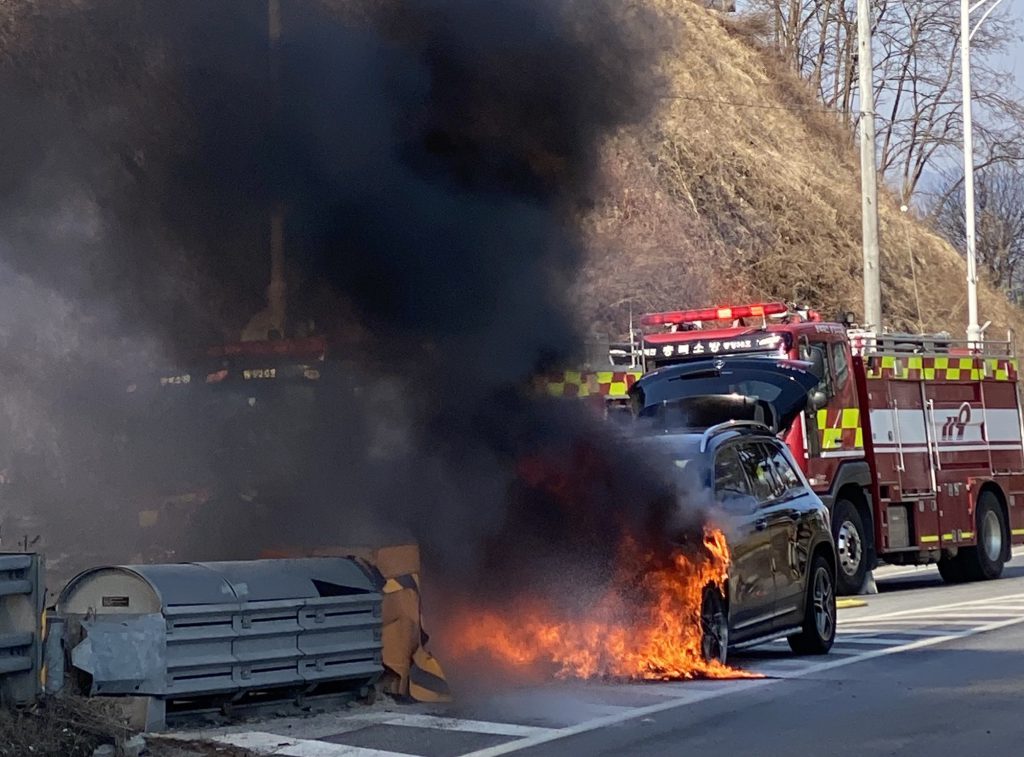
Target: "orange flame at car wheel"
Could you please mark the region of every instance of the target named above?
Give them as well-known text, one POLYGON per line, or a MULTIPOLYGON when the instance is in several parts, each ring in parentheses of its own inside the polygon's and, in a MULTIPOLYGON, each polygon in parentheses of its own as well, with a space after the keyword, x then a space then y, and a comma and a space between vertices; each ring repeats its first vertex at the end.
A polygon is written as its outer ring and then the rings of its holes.
POLYGON ((526 597, 498 609, 468 611, 448 629, 448 639, 457 654, 484 656, 511 668, 554 666, 557 678, 588 678, 602 677, 645 680, 674 680, 694 678, 733 678, 747 675, 716 660, 705 660, 702 655, 701 609, 705 589, 710 586, 723 590, 730 561, 725 535, 718 529, 706 529, 700 549, 676 548, 667 557, 645 553, 629 538, 621 546, 618 565, 611 583, 582 614, 569 617, 554 604, 526 597))

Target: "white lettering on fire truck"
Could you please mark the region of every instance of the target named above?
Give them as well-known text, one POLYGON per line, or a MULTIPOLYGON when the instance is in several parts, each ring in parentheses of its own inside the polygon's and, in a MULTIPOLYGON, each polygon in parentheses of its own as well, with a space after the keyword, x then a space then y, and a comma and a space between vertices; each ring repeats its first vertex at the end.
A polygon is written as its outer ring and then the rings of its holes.
POLYGON ((276 368, 259 368, 257 369, 249 369, 243 370, 242 374, 244 380, 263 379, 271 379, 276 378, 276 368))
POLYGON ((839 324, 824 323, 820 324, 816 324, 814 328, 817 333, 838 333, 846 335, 845 328, 839 324))

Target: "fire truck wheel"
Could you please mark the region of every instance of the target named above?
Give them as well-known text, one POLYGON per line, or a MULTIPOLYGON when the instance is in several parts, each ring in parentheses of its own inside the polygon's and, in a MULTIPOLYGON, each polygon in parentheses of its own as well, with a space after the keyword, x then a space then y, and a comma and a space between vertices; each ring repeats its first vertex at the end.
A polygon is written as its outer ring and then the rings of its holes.
POLYGON ((832 569, 827 560, 819 553, 814 556, 809 574, 802 631, 788 637, 789 645, 795 653, 803 655, 814 655, 827 654, 833 645, 836 631, 836 595, 832 569))
POLYGON ((940 574, 945 583, 952 584, 962 583, 968 580, 965 574, 962 557, 959 553, 957 556, 952 558, 946 557, 940 559, 937 565, 940 574))
POLYGON ((867 566, 865 551, 867 542, 861 517, 853 503, 844 499, 838 499, 834 504, 832 516, 833 535, 838 560, 837 581, 837 590, 839 595, 854 595, 859 592, 864 582, 867 566))
POLYGON ((1003 555, 1008 539, 1008 530, 999 501, 992 492, 983 492, 979 498, 975 513, 977 546, 961 549, 959 557, 962 561, 964 572, 969 580, 991 580, 1001 577, 1004 565, 1003 555))
POLYGON ((727 661, 729 632, 728 621, 728 615, 723 597, 720 591, 714 586, 708 586, 704 592, 701 611, 701 655, 705 661, 717 660, 723 664, 727 661))

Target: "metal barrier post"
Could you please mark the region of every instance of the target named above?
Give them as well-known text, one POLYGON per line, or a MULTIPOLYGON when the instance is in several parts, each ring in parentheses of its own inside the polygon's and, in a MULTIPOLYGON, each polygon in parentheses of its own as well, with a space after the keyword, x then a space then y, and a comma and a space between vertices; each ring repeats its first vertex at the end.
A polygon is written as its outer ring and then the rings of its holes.
POLYGON ((24 705, 33 702, 40 694, 42 657, 41 626, 44 597, 41 555, 25 553, 1 553, 0 558, 0 706, 24 705))

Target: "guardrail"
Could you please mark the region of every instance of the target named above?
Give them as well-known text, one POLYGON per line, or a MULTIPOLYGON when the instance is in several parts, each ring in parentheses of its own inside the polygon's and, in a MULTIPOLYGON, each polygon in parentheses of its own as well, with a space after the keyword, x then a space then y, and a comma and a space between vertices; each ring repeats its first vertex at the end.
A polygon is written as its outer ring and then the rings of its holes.
POLYGON ((365 695, 383 672, 381 630, 381 595, 376 579, 347 557, 306 559, 160 565, 108 566, 92 569, 73 579, 63 590, 56 604, 69 666, 67 673, 83 694, 141 698, 145 708, 137 725, 150 729, 163 728, 168 711, 184 706, 188 709, 296 697, 347 691, 365 695))
POLYGON ((23 553, 0 553, 0 706, 25 705, 35 700, 40 692, 42 656, 41 625, 44 597, 41 560, 39 554, 23 553))

